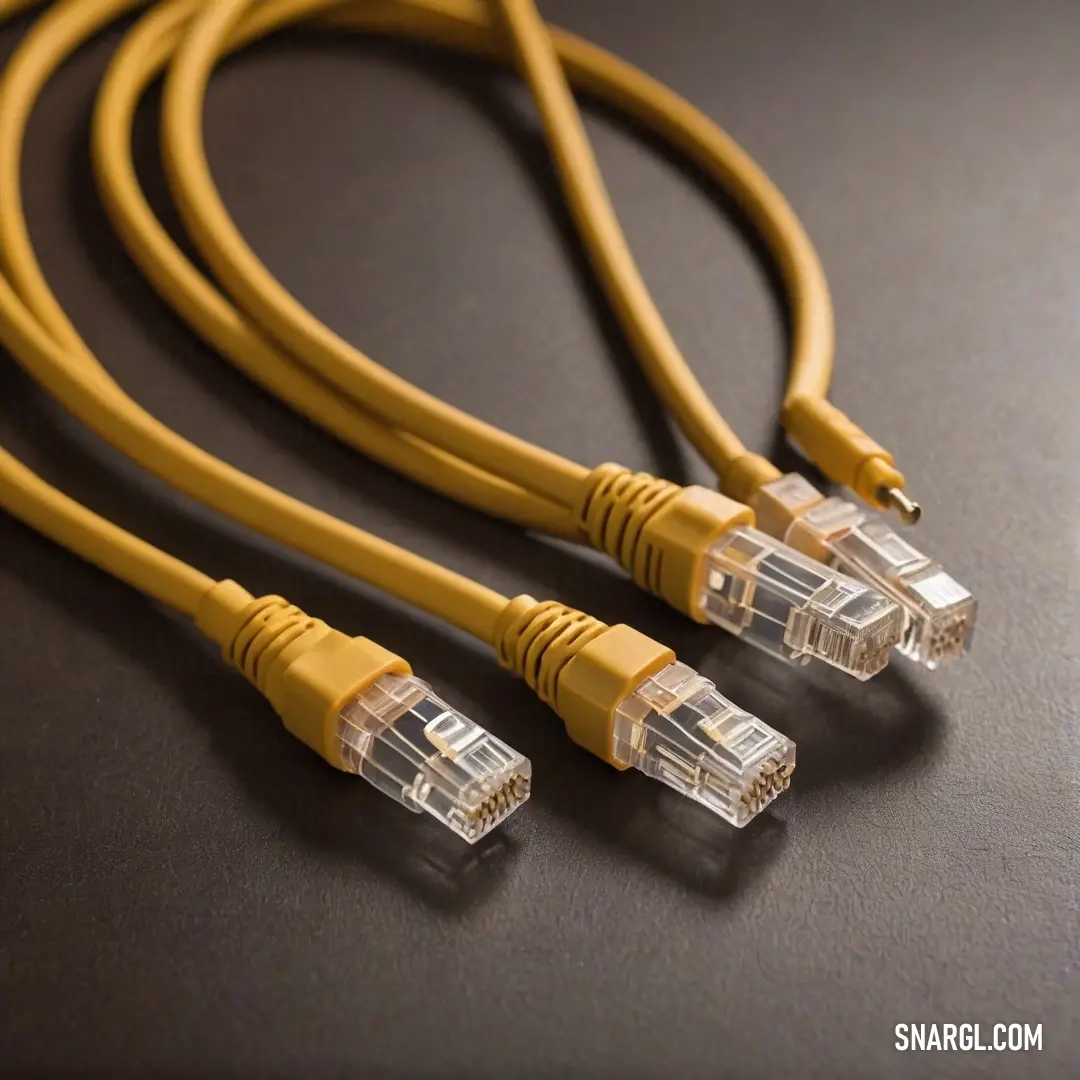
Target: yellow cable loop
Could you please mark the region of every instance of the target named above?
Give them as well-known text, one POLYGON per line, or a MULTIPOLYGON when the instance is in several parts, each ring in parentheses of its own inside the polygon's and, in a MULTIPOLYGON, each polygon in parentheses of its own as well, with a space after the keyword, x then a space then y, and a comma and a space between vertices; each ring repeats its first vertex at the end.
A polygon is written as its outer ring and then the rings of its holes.
MULTIPOLYGON (((193 616, 200 600, 214 584, 213 579, 96 514, 46 482, 6 450, 0 448, 0 506, 27 525, 110 574, 184 614, 193 616)), ((38 0, 0 0, 0 22, 6 22, 36 4, 38 0)))
MULTIPOLYGON (((348 444, 408 477, 478 509, 535 530, 575 540, 576 524, 566 509, 507 482, 499 476, 456 457, 418 437, 384 424, 379 418, 345 396, 279 347, 253 324, 186 257, 155 216, 139 185, 131 150, 132 127, 139 100, 173 53, 183 26, 197 6, 197 0, 161 4, 148 13, 124 39, 103 79, 94 112, 92 151, 100 194, 120 237, 158 292, 211 344, 255 380, 348 444)), ((269 11, 258 8, 230 41, 230 48, 238 48, 259 31, 258 23, 269 11)))
MULTIPOLYGON (((620 61, 558 30, 542 31, 572 79, 628 110, 698 160, 738 197, 774 249, 788 285, 794 309, 794 372, 797 380, 822 361, 832 363, 832 311, 819 261, 794 214, 769 180, 723 132, 676 95, 620 61)), ((747 453, 700 387, 677 348, 641 280, 609 204, 571 98, 561 101, 527 63, 524 67, 545 117, 570 201, 606 288, 643 364, 686 431, 738 498, 778 475, 760 456, 747 453)), ((164 142, 176 197, 197 245, 247 312, 330 378, 333 366, 343 362, 347 346, 295 302, 244 244, 214 188, 201 143, 201 102, 216 53, 223 51, 228 30, 244 12, 249 0, 219 0, 196 21, 207 30, 193 29, 174 64, 163 114, 164 142)), ((337 21, 392 30, 484 52, 505 52, 506 37, 478 5, 450 0, 411 0, 335 9, 330 16, 337 21)), ((519 58, 536 54, 536 36, 519 19, 523 5, 512 3, 506 13, 519 58)), ((309 0, 308 13, 328 5, 322 0, 309 0)), ((402 422, 405 412, 384 413, 388 421, 402 422)), ((465 444, 440 442, 457 453, 465 444)))
MULTIPOLYGON (((648 377, 691 441, 715 469, 726 492, 748 503, 762 486, 779 477, 779 471, 760 455, 748 453, 708 398, 671 336, 642 279, 612 207, 555 45, 532 0, 496 0, 513 45, 519 68, 538 105, 565 194, 601 282, 648 377)), ((744 206, 763 234, 781 270, 792 308, 793 352, 782 414, 783 424, 814 462, 835 481, 852 487, 871 505, 896 508, 909 521, 917 520, 920 510, 903 492, 904 477, 893 467, 891 455, 827 400, 835 347, 832 307, 822 267, 800 223, 775 186, 743 156, 740 166, 744 206)))
MULTIPOLYGON (((704 115, 662 85, 609 54, 555 28, 547 28, 551 44, 570 79, 652 127, 705 168, 740 201, 772 247, 788 285, 794 311, 793 386, 807 388, 802 373, 823 360, 832 365, 832 313, 821 265, 799 222, 776 188, 738 146, 704 115)), ((112 95, 106 86, 97 128, 110 134, 95 139, 95 152, 107 204, 134 254, 160 289, 208 337, 215 313, 176 267, 165 265, 173 256, 157 250, 165 234, 134 205, 138 193, 119 147, 131 125, 106 113, 123 112, 123 107, 103 102, 112 95)), ((485 6, 470 0, 370 0, 362 4, 332 5, 321 18, 338 25, 414 36, 452 47, 507 59, 508 39, 485 6)), ((713 418, 706 424, 692 424, 702 431, 711 425, 726 465, 720 468, 727 490, 744 500, 778 473, 759 455, 747 453, 702 393, 695 399, 713 418)), ((282 318, 308 343, 304 359, 336 365, 347 348, 338 338, 331 357, 324 355, 325 335, 306 336, 313 325, 334 336, 305 313, 261 267, 252 288, 265 297, 271 319, 282 318), (274 306, 285 296, 285 309, 274 306)), ((284 9, 265 4, 247 13, 248 22, 229 33, 221 50, 229 50, 300 13, 317 14, 326 2, 298 0, 284 9)), ((422 471, 413 466, 409 474, 449 494, 465 461, 452 453, 422 471)), ((109 77, 147 83, 152 76, 144 54, 153 35, 147 32, 146 42, 118 57, 109 77)), ((223 260, 238 258, 248 267, 253 256, 245 247, 238 256, 232 242, 239 234, 220 239, 222 207, 218 198, 212 209, 214 223, 203 230, 210 246, 224 245, 223 260)), ((206 162, 179 156, 173 179, 183 201, 192 169, 207 181, 206 162)), ((696 382, 684 361, 667 347, 666 355, 682 364, 674 385, 680 400, 695 400, 691 391, 696 382)), ((361 375, 394 380, 393 386, 420 393, 364 358, 361 375)), ((651 304, 648 294, 638 289, 638 302, 625 307, 632 338, 637 316, 651 304)), ((394 442, 409 435, 398 426, 374 453, 385 461, 394 442)), ((203 212, 205 190, 197 183, 187 200, 195 217, 203 212)), ((669 347, 674 346, 653 306, 652 339, 665 336, 669 347)), ((488 510, 503 497, 494 491, 486 502, 469 495, 465 500, 488 510)), ((492 469, 502 468, 502 458, 486 458, 479 452, 471 456, 492 469)), ((607 236, 621 238, 609 206, 607 236)), ((494 511, 515 521, 524 519, 504 504, 494 511)), ((437 424, 424 426, 424 438, 438 443, 437 424)), ((596 200, 586 195, 587 220, 594 220, 596 200)), ((347 411, 355 404, 343 394, 336 407, 347 411)), ((636 268, 624 259, 615 262, 635 276, 636 268)), ((565 536, 572 526, 565 518, 558 519, 565 536)), ((229 353, 250 372, 254 364, 237 358, 234 351, 229 353)), ((398 424, 401 413, 385 419, 388 425, 398 424)), ((301 402, 297 406, 313 416, 314 408, 301 402)), ((171 144, 169 119, 166 114, 166 143, 171 144)), ((560 121, 558 131, 566 133, 572 126, 560 121)), ((265 382, 271 373, 264 368, 261 376, 265 382)), ((297 405, 296 392, 286 395, 297 405)), ((594 181, 600 181, 593 162, 594 181)), ((527 501, 528 493, 514 493, 527 501)))
POLYGON ((97 433, 145 467, 202 502, 491 643, 496 620, 508 600, 500 594, 304 504, 210 456, 160 423, 123 393, 77 335, 50 292, 28 246, 13 241, 26 232, 20 201, 8 179, 19 175, 19 155, 29 109, 47 76, 79 43, 133 5, 131 0, 69 0, 50 9, 35 25, 11 61, 0 86, 0 177, 8 178, 0 185, 0 242, 9 271, 24 291, 25 304, 6 279, 0 278, 0 338, 32 376, 97 433))
MULTIPOLYGON (((688 103, 633 68, 542 23, 530 0, 508 0, 502 11, 509 36, 486 20, 483 10, 460 0, 385 0, 357 9, 320 0, 293 0, 296 17, 327 11, 334 21, 391 30, 485 52, 505 50, 508 36, 543 116, 568 199, 603 284, 651 380, 688 435, 715 468, 726 492, 745 502, 780 473, 763 456, 747 451, 708 399, 675 344, 640 277, 613 212, 564 75, 625 108, 704 165, 742 204, 776 257, 792 305, 793 344, 790 383, 781 417, 794 437, 831 478, 851 486, 874 505, 908 505, 890 455, 825 399, 833 360, 834 338, 831 302, 819 259, 797 218, 774 185, 734 142, 688 103)), ((213 184, 202 143, 201 114, 209 75, 252 0, 216 0, 198 13, 171 68, 163 112, 163 145, 173 191, 195 243, 247 315, 349 396, 361 399, 387 422, 431 440, 459 458, 500 471, 504 478, 564 505, 574 482, 567 473, 556 479, 565 462, 527 445, 437 402, 373 363, 308 313, 271 275, 240 236, 213 184)))
MULTIPOLYGON (((207 84, 215 62, 228 50, 228 38, 252 4, 251 0, 219 0, 202 5, 190 22, 167 77, 162 112, 162 138, 166 170, 179 210, 193 241, 237 304, 282 345, 347 395, 396 426, 436 443, 451 453, 486 469, 497 465, 503 478, 558 504, 572 506, 586 468, 508 434, 430 395, 381 367, 313 317, 266 269, 238 232, 215 187, 206 158, 202 132, 202 108, 207 84)), ((273 11, 282 13, 277 25, 326 10, 338 0, 292 0, 273 11)))

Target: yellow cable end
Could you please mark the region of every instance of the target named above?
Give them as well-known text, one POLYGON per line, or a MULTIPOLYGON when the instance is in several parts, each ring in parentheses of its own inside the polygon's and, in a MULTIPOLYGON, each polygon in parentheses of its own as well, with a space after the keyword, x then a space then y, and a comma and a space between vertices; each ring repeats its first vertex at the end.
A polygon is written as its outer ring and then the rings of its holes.
POLYGON ((633 767, 661 782, 738 827, 745 825, 788 787, 795 764, 795 748, 792 741, 724 698, 712 682, 676 659, 671 649, 626 625, 607 626, 581 612, 553 602, 539 603, 525 595, 509 603, 495 644, 502 663, 521 675, 558 714, 572 740, 620 771, 633 767))
POLYGON ((839 409, 824 399, 802 397, 786 403, 782 418, 787 432, 811 461, 832 481, 852 489, 868 504, 878 510, 897 510, 907 524, 915 524, 921 513, 920 507, 904 493, 904 476, 894 465, 892 455, 871 438, 839 409))
POLYGON ((892 463, 888 457, 873 456, 861 463, 851 488, 868 504, 878 510, 896 510, 907 524, 914 524, 921 515, 921 508, 904 493, 904 476, 892 463))
POLYGON ((914 525, 920 520, 922 511, 921 505, 908 497, 905 492, 898 488, 894 487, 887 489, 881 494, 888 506, 898 512, 905 524, 914 525))
POLYGON ((351 771, 339 733, 339 717, 345 706, 386 674, 412 675, 407 661, 365 638, 351 638, 275 596, 255 598, 234 582, 223 580, 205 594, 196 613, 196 625, 222 647, 226 659, 263 693, 282 719, 287 729, 336 768, 351 771))
POLYGON ((703 586, 707 574, 710 551, 720 538, 737 527, 754 525, 754 511, 748 506, 711 489, 695 485, 684 487, 609 463, 596 468, 587 479, 575 511, 582 533, 594 548, 616 558, 638 586, 664 599, 668 604, 698 622, 707 622, 703 586))
POLYGON ((559 675, 556 699, 556 709, 573 740, 618 769, 627 769, 630 764, 629 758, 618 753, 616 746, 616 715, 619 707, 643 681, 675 661, 673 651, 627 625, 620 624, 609 628, 583 648, 568 662, 559 675))
POLYGON ((438 697, 427 684, 413 676, 408 662, 372 641, 344 634, 275 596, 255 598, 234 582, 222 581, 205 593, 196 612, 196 625, 221 646, 227 660, 263 693, 292 734, 338 769, 359 776, 414 813, 427 812, 470 844, 476 842, 529 798, 532 768, 528 760, 438 697))

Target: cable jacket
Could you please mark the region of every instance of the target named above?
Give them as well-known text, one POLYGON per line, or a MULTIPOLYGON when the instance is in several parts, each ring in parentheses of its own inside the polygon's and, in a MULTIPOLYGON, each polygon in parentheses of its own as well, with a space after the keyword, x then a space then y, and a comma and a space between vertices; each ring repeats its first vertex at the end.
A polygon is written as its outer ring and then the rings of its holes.
MULTIPOLYGON (((497 467, 502 478, 565 507, 572 506, 586 468, 495 428, 421 390, 377 364, 316 319, 273 277, 244 240, 224 205, 212 178, 203 143, 202 116, 207 84, 216 60, 227 51, 228 37, 253 0, 215 0, 202 6, 190 23, 168 73, 162 107, 162 148, 171 189, 192 240, 236 303, 282 345, 350 397, 394 425, 434 443, 458 457, 485 468, 497 467)), ((336 0, 294 0, 281 6, 282 22, 322 12, 336 0)))
POLYGON ((96 514, 45 482, 9 453, 0 447, 0 506, 45 536, 133 587, 189 616, 193 616, 202 595, 214 584, 213 579, 96 514))
MULTIPOLYGON (((94 513, 42 479, 6 450, 0 447, 0 507, 48 538, 121 580, 186 615, 193 616, 201 597, 213 586, 213 579, 94 513)), ((0 22, 5 22, 35 5, 36 0, 0 0, 0 22)))
MULTIPOLYGON (((490 642, 495 620, 507 601, 500 594, 294 499, 211 456, 166 427, 125 395, 81 340, 47 286, 28 240, 20 201, 6 182, 0 197, 0 243, 8 269, 26 300, 25 304, 6 279, 0 278, 0 337, 30 375, 103 438, 166 481, 233 518, 490 642)), ((0 92, 0 177, 18 177, 22 140, 31 105, 50 74, 77 45, 133 5, 132 0, 67 0, 51 8, 35 25, 10 62, 0 92)))
MULTIPOLYGON (((387 30, 506 58, 511 41, 537 99, 571 207, 604 286, 646 372, 685 431, 735 496, 742 497, 779 474, 763 457, 748 453, 704 392, 655 307, 621 233, 563 74, 629 112, 687 153, 729 189, 762 231, 780 266, 793 306, 792 394, 827 390, 833 350, 832 308, 821 265, 801 225, 775 186, 736 144, 700 112, 659 83, 607 53, 542 23, 528 0, 512 0, 504 11, 509 35, 483 6, 463 0, 377 0, 364 4, 338 5, 325 0, 292 0, 293 17, 321 14, 340 25, 387 30)), ((538 458, 522 442, 437 401, 375 364, 314 318, 276 281, 239 234, 214 186, 202 143, 201 116, 207 81, 216 59, 231 47, 230 33, 250 7, 250 0, 217 0, 200 11, 171 68, 163 110, 163 148, 174 194, 193 239, 239 307, 289 351, 393 427, 433 442, 456 458, 497 472, 503 479, 563 505, 580 476, 555 478, 567 463, 541 450, 538 458)))
MULTIPOLYGON (((391 426, 349 398, 280 347, 258 327, 251 323, 221 291, 192 264, 155 216, 140 187, 133 160, 131 144, 134 115, 141 96, 172 55, 184 25, 197 6, 197 0, 184 0, 155 6, 124 39, 103 79, 94 112, 92 151, 99 192, 121 240, 157 290, 199 334, 252 378, 338 437, 374 459, 431 488, 492 515, 508 519, 524 527, 570 539, 577 538, 575 522, 565 508, 533 494, 410 433, 391 426)), ((229 49, 239 48, 257 33, 273 7, 256 9, 229 41, 229 49)))

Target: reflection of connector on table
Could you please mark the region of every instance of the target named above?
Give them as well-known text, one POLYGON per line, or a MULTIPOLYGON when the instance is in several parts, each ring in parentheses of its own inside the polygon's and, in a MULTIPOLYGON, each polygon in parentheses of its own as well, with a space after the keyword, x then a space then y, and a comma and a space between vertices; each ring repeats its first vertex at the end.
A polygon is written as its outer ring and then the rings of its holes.
POLYGON ((470 843, 475 843, 529 798, 532 767, 528 760, 434 695, 429 686, 415 677, 385 675, 341 709, 338 732, 345 764, 383 792, 415 812, 426 811, 470 843))
POLYGON ((686 665, 675 662, 642 682, 615 712, 614 757, 669 785, 741 828, 788 787, 795 764, 795 744, 753 716, 738 709, 717 691, 714 684, 686 665))

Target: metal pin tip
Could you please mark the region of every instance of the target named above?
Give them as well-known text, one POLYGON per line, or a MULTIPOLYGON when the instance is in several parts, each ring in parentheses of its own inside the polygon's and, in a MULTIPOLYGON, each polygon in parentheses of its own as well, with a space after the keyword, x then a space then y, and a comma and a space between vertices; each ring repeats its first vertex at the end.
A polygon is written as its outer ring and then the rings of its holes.
POLYGON ((922 512, 920 505, 909 498, 903 490, 894 487, 887 489, 881 493, 881 501, 899 513, 905 524, 913 525, 919 521, 922 512))

